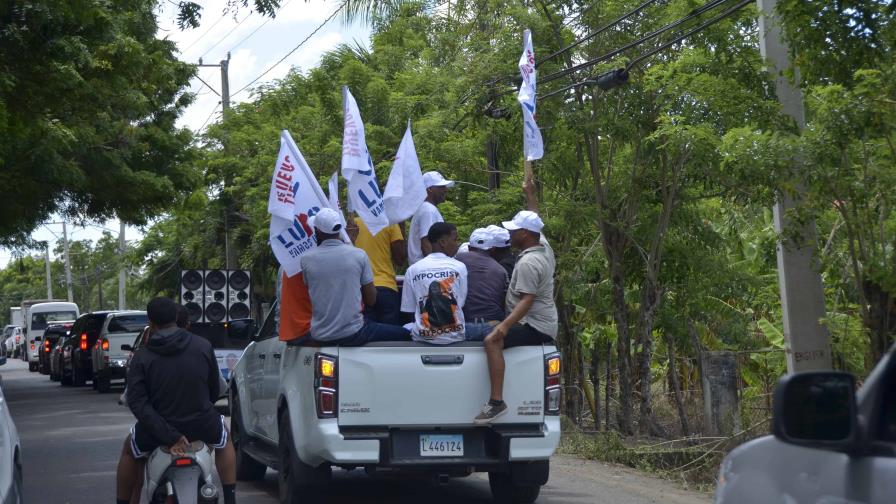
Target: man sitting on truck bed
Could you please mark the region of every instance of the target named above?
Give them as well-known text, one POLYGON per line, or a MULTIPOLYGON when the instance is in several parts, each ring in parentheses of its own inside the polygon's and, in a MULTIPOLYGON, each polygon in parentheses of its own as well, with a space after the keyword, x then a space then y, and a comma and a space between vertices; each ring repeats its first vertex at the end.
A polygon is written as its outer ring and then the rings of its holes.
POLYGON ((312 302, 311 339, 333 345, 360 346, 372 341, 410 341, 410 333, 402 327, 364 321, 362 305, 375 306, 377 293, 371 265, 365 252, 343 242, 340 236, 345 222, 339 212, 325 207, 315 216, 313 225, 318 246, 300 257, 301 270, 312 302))
POLYGON ((555 260, 554 254, 550 246, 541 234, 544 224, 536 212, 537 206, 534 195, 534 186, 529 182, 524 186, 530 209, 517 213, 511 221, 504 222, 503 226, 510 231, 512 246, 520 251, 519 259, 514 269, 507 292, 506 303, 509 314, 506 319, 494 327, 484 340, 489 369, 491 388, 490 400, 473 421, 478 424, 489 423, 507 411, 507 405, 503 402, 504 362, 503 349, 517 346, 550 343, 557 337, 558 319, 556 307, 553 300, 555 260))

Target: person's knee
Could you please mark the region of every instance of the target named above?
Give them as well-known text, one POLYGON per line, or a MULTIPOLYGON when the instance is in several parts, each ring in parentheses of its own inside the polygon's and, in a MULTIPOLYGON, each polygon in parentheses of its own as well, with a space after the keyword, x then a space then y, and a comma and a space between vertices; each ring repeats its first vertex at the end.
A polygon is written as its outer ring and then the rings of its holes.
POLYGON ((125 439, 122 448, 121 459, 135 459, 131 450, 131 435, 129 434, 125 439))

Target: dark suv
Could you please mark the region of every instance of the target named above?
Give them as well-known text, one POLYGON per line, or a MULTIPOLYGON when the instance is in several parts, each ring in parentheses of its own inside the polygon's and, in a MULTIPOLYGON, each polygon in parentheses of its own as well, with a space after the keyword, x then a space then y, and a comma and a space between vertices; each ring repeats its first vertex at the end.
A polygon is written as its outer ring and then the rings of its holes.
POLYGON ((91 356, 93 347, 97 341, 107 317, 113 311, 98 311, 84 314, 77 318, 71 329, 71 336, 63 343, 62 354, 61 379, 62 385, 73 385, 80 386, 94 380, 91 356))
POLYGON ((39 359, 38 364, 38 369, 41 374, 49 375, 51 367, 50 362, 51 351, 62 337, 68 336, 73 323, 67 324, 57 324, 48 326, 44 334, 43 340, 40 345, 38 355, 39 359))

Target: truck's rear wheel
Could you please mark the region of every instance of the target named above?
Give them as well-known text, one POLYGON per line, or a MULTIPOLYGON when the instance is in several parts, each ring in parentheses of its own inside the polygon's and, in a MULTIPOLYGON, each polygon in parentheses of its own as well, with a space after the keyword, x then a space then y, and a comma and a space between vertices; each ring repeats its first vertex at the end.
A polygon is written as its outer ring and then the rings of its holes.
POLYGON ((278 474, 279 499, 281 504, 299 504, 316 495, 316 491, 325 486, 331 476, 331 468, 325 464, 316 468, 302 462, 296 453, 290 427, 289 414, 285 412, 280 414, 278 423, 279 435, 278 452, 280 465, 278 474))
POLYGON ((238 396, 234 393, 231 408, 231 415, 230 432, 236 455, 236 469, 237 479, 243 481, 255 481, 263 478, 267 469, 266 465, 259 462, 253 458, 243 450, 244 444, 249 440, 241 425, 239 401, 238 396))
POLYGON ((84 386, 86 383, 86 378, 83 372, 79 370, 78 366, 73 364, 72 369, 72 373, 71 384, 77 386, 84 386))
POLYGON ((97 376, 94 381, 97 391, 102 394, 107 393, 111 391, 111 380, 109 377, 101 376, 97 376))
POLYGON ((38 370, 37 365, 36 363, 30 362, 28 364, 28 368, 29 372, 35 372, 38 370))
POLYGON ((515 484, 510 473, 489 472, 489 481, 490 487, 494 501, 501 504, 530 504, 534 502, 539 495, 541 486, 528 484, 515 484))

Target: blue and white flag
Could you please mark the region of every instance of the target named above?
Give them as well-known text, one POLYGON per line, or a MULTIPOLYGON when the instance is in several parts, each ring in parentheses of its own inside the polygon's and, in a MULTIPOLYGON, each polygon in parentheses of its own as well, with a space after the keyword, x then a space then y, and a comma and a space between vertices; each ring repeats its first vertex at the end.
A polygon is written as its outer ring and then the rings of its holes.
POLYGON ((410 120, 407 129, 400 145, 387 182, 384 193, 385 208, 390 224, 400 223, 411 218, 426 198, 427 194, 411 131, 410 120))
POLYGON ((349 207, 361 217, 371 234, 375 235, 389 225, 382 193, 378 186, 373 164, 366 145, 364 127, 357 104, 348 87, 344 85, 343 89, 344 111, 344 133, 341 169, 342 175, 348 182, 348 199, 349 207))
POLYGON ((523 122, 524 154, 528 162, 543 158, 543 143, 541 134, 535 121, 536 107, 536 73, 534 52, 530 30, 526 29, 524 33, 523 40, 523 52, 519 62, 522 80, 518 95, 518 100, 522 108, 523 122))
POLYGON ((316 247, 314 232, 308 220, 329 204, 316 178, 287 130, 282 130, 281 135, 281 146, 273 176, 269 201, 269 212, 271 216, 269 242, 274 254, 288 276, 292 277, 301 270, 299 259, 304 253, 316 247))

